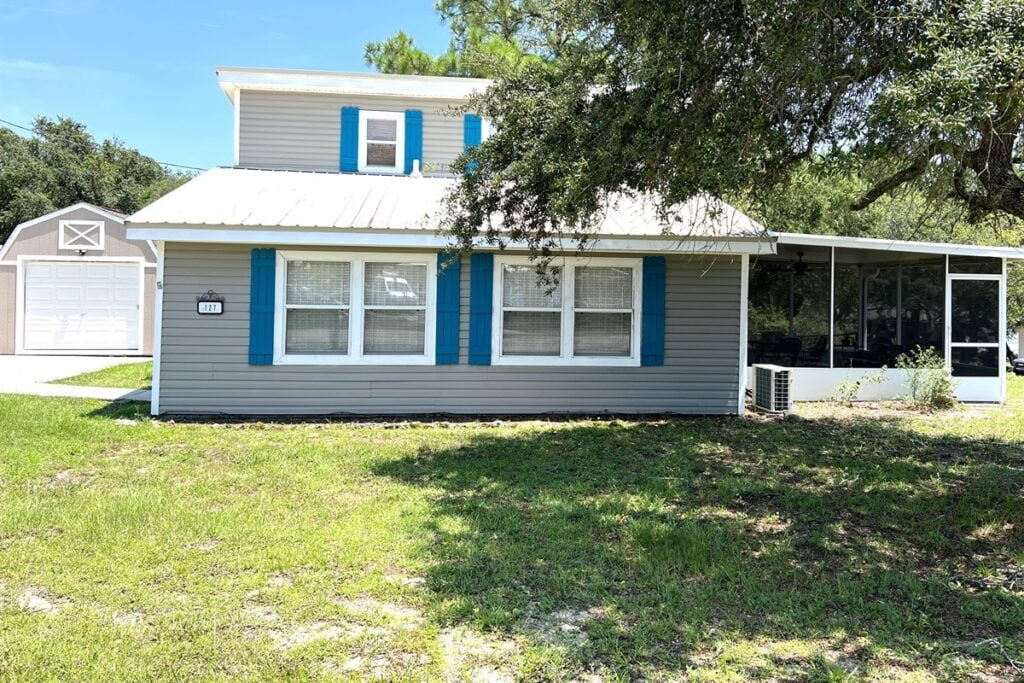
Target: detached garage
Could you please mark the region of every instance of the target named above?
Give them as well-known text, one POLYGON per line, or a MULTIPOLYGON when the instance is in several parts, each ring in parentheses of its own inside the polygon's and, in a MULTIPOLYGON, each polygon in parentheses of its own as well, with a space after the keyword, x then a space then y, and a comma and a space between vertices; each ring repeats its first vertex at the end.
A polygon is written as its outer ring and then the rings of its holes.
POLYGON ((152 347, 156 254, 153 244, 147 241, 127 240, 121 214, 82 202, 18 225, 0 251, 0 354, 150 355, 152 347))

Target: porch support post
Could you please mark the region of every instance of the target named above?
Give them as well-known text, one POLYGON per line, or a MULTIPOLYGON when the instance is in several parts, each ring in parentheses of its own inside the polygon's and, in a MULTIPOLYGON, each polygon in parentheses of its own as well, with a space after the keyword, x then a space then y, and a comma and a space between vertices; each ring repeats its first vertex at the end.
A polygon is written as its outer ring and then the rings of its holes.
POLYGON ((1001 277, 999 283, 999 340, 998 361, 1000 385, 1000 402, 1004 404, 1007 398, 1006 356, 1007 342, 1007 303, 1008 293, 1007 270, 1007 258, 1002 259, 1001 277))
POLYGON ((828 344, 829 362, 829 369, 834 368, 834 349, 835 327, 835 278, 836 270, 835 265, 836 249, 833 245, 830 250, 830 285, 829 308, 829 340, 828 344))
POLYGON ((951 370, 951 354, 952 314, 951 305, 952 307, 950 272, 949 255, 945 254, 945 272, 944 276, 945 288, 944 299, 945 303, 944 322, 944 356, 946 368, 951 370))
POLYGON ((745 413, 745 398, 747 385, 748 325, 749 275, 749 254, 742 254, 741 259, 739 339, 739 371, 738 382, 737 415, 743 417, 745 413))

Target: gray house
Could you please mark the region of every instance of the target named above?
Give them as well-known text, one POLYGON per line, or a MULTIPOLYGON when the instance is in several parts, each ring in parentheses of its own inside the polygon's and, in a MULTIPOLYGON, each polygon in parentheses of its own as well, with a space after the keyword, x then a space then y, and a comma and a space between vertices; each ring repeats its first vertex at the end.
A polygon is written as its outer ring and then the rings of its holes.
POLYGON ((154 243, 127 239, 123 214, 82 202, 19 224, 0 249, 0 354, 149 355, 152 351, 156 269, 156 249, 154 243))
MULTIPOLYGON (((642 197, 614 200, 585 255, 575 254, 571 242, 557 262, 560 284, 552 293, 538 287, 523 244, 498 251, 482 243, 473 254, 452 259, 439 226, 443 198, 454 181, 448 167, 459 153, 487 138, 489 122, 452 110, 488 82, 471 79, 221 68, 219 84, 234 108, 236 166, 211 170, 126 219, 129 238, 155 241, 158 253, 153 413, 328 414, 607 412, 721 414, 742 413, 751 362, 782 364, 799 372, 794 389, 813 399, 848 377, 871 371, 911 344, 934 345, 964 382, 964 399, 999 401, 1005 393, 1005 366, 993 361, 1005 341, 1005 260, 1024 256, 1019 250, 772 234, 722 201, 698 198, 679 208, 673 222, 665 225, 642 197)), ((897 375, 888 391, 897 392, 903 379, 897 375)))

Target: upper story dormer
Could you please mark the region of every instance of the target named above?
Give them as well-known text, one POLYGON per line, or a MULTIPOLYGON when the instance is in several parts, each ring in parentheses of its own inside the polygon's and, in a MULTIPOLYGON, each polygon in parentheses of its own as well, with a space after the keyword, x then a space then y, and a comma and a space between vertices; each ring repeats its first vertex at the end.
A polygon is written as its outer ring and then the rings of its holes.
POLYGON ((479 143, 486 133, 486 124, 477 116, 454 111, 474 93, 484 90, 489 83, 486 79, 224 67, 217 70, 219 85, 234 107, 234 161, 237 167, 294 170, 411 174, 416 167, 425 175, 449 175, 452 162, 466 147, 479 143))

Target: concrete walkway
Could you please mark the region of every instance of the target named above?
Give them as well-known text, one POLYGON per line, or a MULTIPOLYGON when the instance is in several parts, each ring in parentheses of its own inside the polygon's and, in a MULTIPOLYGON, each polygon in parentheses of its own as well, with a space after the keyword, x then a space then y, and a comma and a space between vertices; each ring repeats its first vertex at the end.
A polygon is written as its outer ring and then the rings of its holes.
POLYGON ((150 359, 142 357, 52 356, 0 356, 0 393, 91 398, 113 401, 150 401, 151 391, 126 388, 95 387, 55 384, 49 382, 125 363, 144 362, 150 359))

